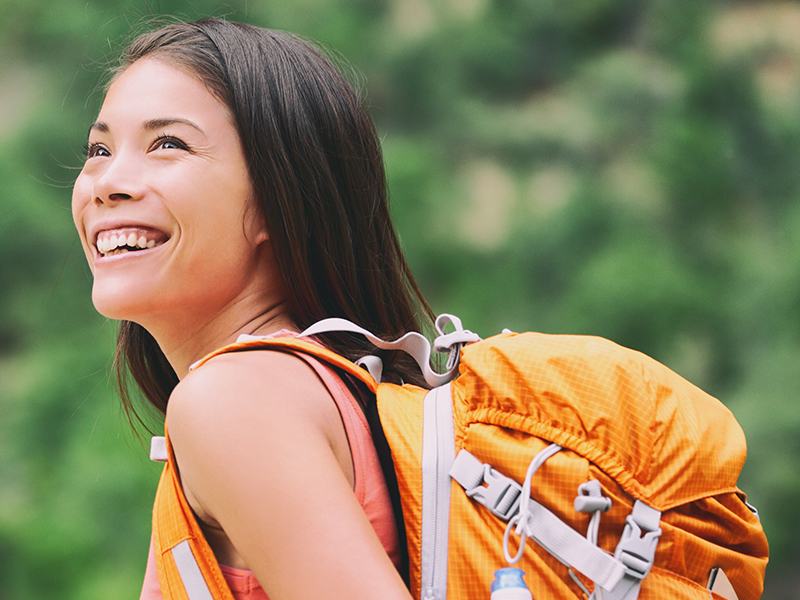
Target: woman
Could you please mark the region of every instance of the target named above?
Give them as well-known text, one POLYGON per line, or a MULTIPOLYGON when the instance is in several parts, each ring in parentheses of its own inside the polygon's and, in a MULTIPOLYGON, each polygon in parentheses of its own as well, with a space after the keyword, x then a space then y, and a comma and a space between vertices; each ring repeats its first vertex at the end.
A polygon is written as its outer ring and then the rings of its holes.
MULTIPOLYGON (((358 406, 351 393, 333 390, 330 372, 312 360, 281 352, 241 352, 219 355, 191 373, 190 365, 241 335, 292 335, 325 316, 343 316, 387 339, 426 326, 431 314, 406 265, 390 221, 382 159, 372 123, 352 89, 333 65, 311 46, 291 35, 211 19, 189 24, 177 23, 141 37, 132 43, 110 85, 97 121, 90 128, 86 163, 73 188, 73 216, 94 277, 93 302, 101 314, 121 321, 117 357, 124 404, 132 410, 123 375, 128 368, 147 399, 167 417, 171 445, 185 496, 237 598, 379 598, 409 598, 390 556, 397 556, 397 539, 383 481, 373 456, 354 452, 370 434, 347 413, 347 404, 358 406)), ((349 358, 367 353, 362 340, 327 335, 321 342, 349 358)), ((395 358, 385 356, 384 379, 418 381, 416 370, 395 358)), ((142 598, 160 597, 151 553, 142 598)))

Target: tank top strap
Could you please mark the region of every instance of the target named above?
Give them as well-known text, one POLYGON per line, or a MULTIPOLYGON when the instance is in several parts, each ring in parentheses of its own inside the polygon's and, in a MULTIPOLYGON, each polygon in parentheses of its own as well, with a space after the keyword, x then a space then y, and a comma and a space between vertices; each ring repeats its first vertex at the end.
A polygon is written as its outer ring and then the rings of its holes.
POLYGON ((317 374, 332 396, 341 416, 352 455, 355 482, 354 493, 388 555, 397 568, 401 568, 402 561, 398 531, 387 486, 367 419, 361 406, 340 374, 331 366, 313 356, 298 351, 296 355, 307 363, 317 374))
POLYGON ((333 368, 310 355, 300 352, 292 353, 308 364, 315 372, 326 387, 334 401, 341 416, 352 455, 355 481, 354 492, 363 507, 366 498, 367 480, 375 474, 375 466, 380 471, 377 459, 373 460, 374 450, 370 429, 362 408, 350 389, 344 382, 341 377, 333 368))

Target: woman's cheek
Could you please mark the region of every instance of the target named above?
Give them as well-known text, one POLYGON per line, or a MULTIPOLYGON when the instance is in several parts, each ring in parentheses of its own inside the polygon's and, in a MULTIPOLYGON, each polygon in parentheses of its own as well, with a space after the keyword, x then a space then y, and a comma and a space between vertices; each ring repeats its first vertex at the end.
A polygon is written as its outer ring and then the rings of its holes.
POLYGON ((88 261, 90 267, 93 267, 93 255, 88 241, 84 221, 84 212, 91 199, 91 186, 84 175, 80 175, 76 181, 73 190, 71 205, 73 220, 75 226, 83 249, 88 261))

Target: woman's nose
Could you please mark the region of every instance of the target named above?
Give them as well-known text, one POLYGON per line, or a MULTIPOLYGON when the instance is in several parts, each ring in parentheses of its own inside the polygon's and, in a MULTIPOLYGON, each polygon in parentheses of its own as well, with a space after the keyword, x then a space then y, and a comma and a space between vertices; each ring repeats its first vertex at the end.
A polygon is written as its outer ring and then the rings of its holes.
POLYGON ((113 204, 123 201, 140 199, 144 193, 143 172, 137 165, 137 161, 131 157, 123 155, 119 155, 109 158, 109 164, 101 175, 96 179, 94 189, 95 202, 105 204, 113 204))
POLYGON ((132 198, 131 194, 123 193, 113 193, 106 196, 100 195, 96 196, 98 201, 106 204, 124 200, 128 200, 132 198))

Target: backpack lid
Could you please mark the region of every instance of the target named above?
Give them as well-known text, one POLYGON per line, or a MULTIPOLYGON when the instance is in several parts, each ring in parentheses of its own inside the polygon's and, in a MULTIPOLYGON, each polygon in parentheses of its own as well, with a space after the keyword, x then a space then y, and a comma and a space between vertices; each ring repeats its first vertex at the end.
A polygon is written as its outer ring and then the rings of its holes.
POLYGON ((730 411, 723 404, 651 358, 599 337, 527 334, 504 334, 467 346, 462 352, 459 378, 452 383, 457 436, 465 436, 470 423, 485 423, 521 430, 579 453, 611 476, 633 496, 662 511, 702 498, 738 490, 735 484, 746 457, 746 446, 743 432, 730 411))

